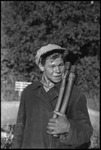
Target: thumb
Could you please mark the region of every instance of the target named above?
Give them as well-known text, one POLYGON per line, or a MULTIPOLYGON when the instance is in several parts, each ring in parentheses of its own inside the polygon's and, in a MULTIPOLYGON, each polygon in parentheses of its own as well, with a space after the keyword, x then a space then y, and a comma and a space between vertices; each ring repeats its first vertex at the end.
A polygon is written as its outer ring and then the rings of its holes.
POLYGON ((54 112, 54 113, 60 116, 63 116, 63 113, 62 113, 55 111, 54 112))

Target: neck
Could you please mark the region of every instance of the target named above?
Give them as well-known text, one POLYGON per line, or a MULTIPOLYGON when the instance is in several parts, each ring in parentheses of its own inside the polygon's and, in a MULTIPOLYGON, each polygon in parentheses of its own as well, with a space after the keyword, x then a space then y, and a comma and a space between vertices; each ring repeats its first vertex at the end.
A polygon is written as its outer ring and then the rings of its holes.
POLYGON ((44 73, 43 75, 41 81, 46 92, 50 90, 54 85, 54 83, 53 83, 49 80, 48 79, 44 73))

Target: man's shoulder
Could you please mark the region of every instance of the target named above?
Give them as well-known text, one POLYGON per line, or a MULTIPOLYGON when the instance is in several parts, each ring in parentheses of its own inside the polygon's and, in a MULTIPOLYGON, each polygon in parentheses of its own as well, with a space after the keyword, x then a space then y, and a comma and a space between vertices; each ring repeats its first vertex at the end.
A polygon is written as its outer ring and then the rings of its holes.
POLYGON ((73 91, 73 93, 80 94, 82 93, 81 88, 79 86, 75 85, 74 85, 72 89, 73 91))
POLYGON ((76 102, 78 99, 82 94, 82 92, 79 86, 75 85, 74 85, 71 90, 71 101, 75 102, 74 101, 76 102))
POLYGON ((32 83, 27 86, 24 90, 26 92, 30 90, 32 90, 37 89, 40 85, 41 87, 41 82, 39 81, 33 81, 32 83))
POLYGON ((75 85, 74 85, 72 89, 72 90, 71 94, 72 92, 71 97, 72 100, 71 101, 76 103, 77 102, 80 100, 80 102, 82 98, 82 100, 86 100, 86 97, 82 90, 79 86, 75 85))

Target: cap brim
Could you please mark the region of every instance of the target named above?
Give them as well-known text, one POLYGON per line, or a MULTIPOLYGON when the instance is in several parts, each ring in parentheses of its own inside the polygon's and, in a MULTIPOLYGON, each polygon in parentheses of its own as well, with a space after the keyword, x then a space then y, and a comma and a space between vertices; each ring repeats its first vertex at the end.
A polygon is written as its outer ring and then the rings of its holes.
POLYGON ((49 55, 55 53, 59 53, 63 54, 65 51, 65 49, 54 49, 52 50, 47 52, 41 55, 42 58, 44 55, 49 55))

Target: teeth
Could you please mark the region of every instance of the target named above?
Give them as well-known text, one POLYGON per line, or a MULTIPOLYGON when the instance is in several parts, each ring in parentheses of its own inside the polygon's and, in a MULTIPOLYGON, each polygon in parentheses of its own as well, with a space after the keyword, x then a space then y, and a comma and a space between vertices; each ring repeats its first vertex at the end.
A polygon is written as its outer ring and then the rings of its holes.
POLYGON ((53 76, 56 77, 62 77, 60 76, 53 76))

